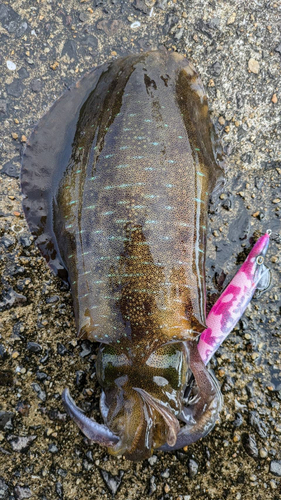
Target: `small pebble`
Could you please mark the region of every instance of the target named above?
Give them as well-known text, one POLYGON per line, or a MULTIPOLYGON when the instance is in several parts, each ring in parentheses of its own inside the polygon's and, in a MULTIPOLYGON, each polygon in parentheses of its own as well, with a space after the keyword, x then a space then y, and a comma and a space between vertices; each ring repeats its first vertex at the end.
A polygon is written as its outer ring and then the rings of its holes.
POLYGON ((278 99, 276 93, 274 93, 271 100, 275 105, 278 101, 278 99))
POLYGON ((55 443, 51 443, 48 448, 48 451, 53 454, 57 453, 59 450, 56 444, 55 443))
POLYGON ((155 465, 155 463, 156 463, 158 459, 156 455, 152 455, 148 460, 148 461, 151 466, 155 465))
POLYGON ((5 482, 3 477, 0 477, 0 497, 1 499, 5 499, 9 498, 9 488, 6 482, 5 482))
POLYGON ((258 61, 253 58, 250 58, 248 62, 248 68, 252 73, 257 74, 258 74, 260 70, 260 66, 258 61))
POLYGON ((167 483, 166 485, 165 483, 164 490, 166 494, 169 493, 170 489, 170 487, 167 483))
POLYGON ((32 383, 31 385, 33 389, 36 393, 38 398, 42 401, 45 402, 47 397, 45 391, 41 389, 40 385, 36 383, 32 383))
POLYGON ((258 450, 256 441, 254 436, 247 433, 243 436, 243 445, 245 449, 245 450, 248 454, 249 455, 254 458, 258 458, 258 450))
POLYGON ((15 491, 15 495, 17 499, 18 500, 22 500, 27 499, 33 496, 33 494, 29 487, 25 486, 16 485, 14 491, 15 491))
POLYGON ((275 481, 274 480, 270 480, 270 484, 269 482, 270 486, 270 488, 273 490, 277 489, 277 485, 275 481))
POLYGON ((118 476, 117 475, 113 475, 109 472, 103 469, 100 469, 100 472, 103 479, 108 489, 113 496, 115 495, 121 483, 123 475, 124 475, 124 471, 120 470, 118 476))
POLYGON ((156 477, 152 475, 150 479, 150 483, 149 488, 148 495, 151 496, 154 494, 157 489, 155 478, 156 477))
POLYGON ((82 22, 86 22, 88 20, 88 16, 87 13, 84 12, 80 12, 79 15, 79 20, 82 22))
POLYGON ((68 352, 66 347, 61 343, 57 343, 57 354, 62 355, 62 356, 66 354, 68 352))
POLYGON ((13 61, 9 60, 7 61, 6 62, 7 68, 11 71, 15 71, 16 69, 16 65, 13 61))
POLYGON ((130 25, 131 30, 132 29, 136 29, 140 27, 141 25, 142 24, 138 21, 136 21, 134 22, 130 25))
POLYGON ((277 476, 281 477, 281 460, 272 460, 270 464, 270 472, 276 476, 277 476))
POLYGON ((166 469, 161 475, 162 477, 166 479, 170 477, 170 474, 169 469, 166 469))
POLYGON ((31 88, 33 92, 40 92, 42 88, 42 83, 40 79, 33 79, 31 82, 31 88))
POLYGON ((226 24, 229 25, 233 24, 235 22, 236 18, 236 12, 234 11, 227 20, 226 24))
POLYGON ((50 65, 50 67, 53 71, 57 70, 57 69, 59 65, 59 63, 60 62, 56 61, 54 63, 50 65))
POLYGON ((277 199, 272 200, 272 203, 276 204, 280 203, 281 200, 279 198, 275 198, 277 199))
POLYGON ((24 436, 9 435, 8 437, 7 435, 7 440, 10 444, 13 450, 13 451, 18 452, 26 451, 32 443, 37 437, 36 435, 24 436))
POLYGON ((0 411, 0 430, 5 430, 5 431, 14 429, 13 428, 13 425, 12 420, 14 416, 14 413, 7 411, 0 411))
POLYGON ((44 372, 37 371, 36 374, 36 376, 39 381, 43 381, 48 378, 48 375, 44 372))
POLYGON ((35 342, 31 342, 31 341, 27 343, 27 349, 31 352, 36 353, 40 353, 42 350, 42 346, 39 344, 35 342))
POLYGON ((191 459, 188 462, 188 469, 190 478, 192 478, 197 475, 199 465, 198 464, 195 460, 191 459))

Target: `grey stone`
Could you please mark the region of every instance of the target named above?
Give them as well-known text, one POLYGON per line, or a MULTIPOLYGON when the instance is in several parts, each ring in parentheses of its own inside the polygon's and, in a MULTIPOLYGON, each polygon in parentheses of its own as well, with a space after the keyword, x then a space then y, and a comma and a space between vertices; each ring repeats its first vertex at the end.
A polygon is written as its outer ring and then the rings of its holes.
POLYGON ((152 475, 149 482, 149 488, 148 495, 151 496, 154 494, 157 489, 156 480, 155 476, 153 475, 152 475))
POLYGON ((249 421, 250 425, 254 428, 260 437, 264 439, 265 438, 268 436, 268 431, 267 427, 264 422, 261 421, 259 416, 257 412, 253 411, 251 413, 250 411, 249 421))
POLYGON ((113 36, 118 30, 120 26, 120 23, 116 20, 102 20, 97 23, 97 28, 104 31, 108 36, 113 36))
POLYGON ((42 401, 46 401, 46 392, 41 388, 39 384, 35 383, 34 383, 30 385, 32 386, 32 387, 36 393, 38 398, 42 401))
POLYGON ((0 99, 0 113, 3 114, 7 114, 7 101, 3 99, 0 99))
POLYGON ((179 17, 173 12, 168 12, 170 13, 167 13, 165 21, 163 28, 163 33, 166 35, 173 29, 178 22, 179 21, 179 17))
POLYGON ((42 88, 42 83, 40 79, 33 79, 32 81, 31 79, 30 85, 33 92, 40 92, 42 88))
POLYGON ((167 6, 168 0, 158 0, 156 5, 160 8, 160 9, 165 10, 165 9, 167 6))
POLYGON ((1 21, 5 20, 8 16, 9 11, 9 7, 6 5, 1 3, 0 6, 0 19, 1 21))
POLYGON ((28 342, 27 345, 27 349, 32 352, 35 353, 40 353, 42 350, 42 346, 39 344, 35 342, 28 342))
POLYGON ((28 248, 31 244, 32 243, 31 239, 29 235, 21 235, 19 239, 20 243, 21 244, 23 248, 28 248))
POLYGON ((63 498, 63 487, 61 482, 57 482, 55 486, 56 492, 59 498, 63 498))
POLYGON ((46 298, 46 303, 49 304, 53 304, 58 302, 59 301, 59 297, 56 295, 49 297, 46 298))
POLYGON ((82 22, 86 22, 88 20, 88 16, 87 13, 84 12, 80 12, 79 15, 79 20, 82 22))
POLYGON ((14 34, 15 37, 19 38, 28 30, 28 25, 26 21, 20 17, 18 13, 13 10, 12 8, 1 3, 0 6, 0 23, 10 34, 14 34))
POLYGON ((85 46, 89 47, 93 49, 98 47, 98 41, 96 37, 92 35, 88 34, 90 35, 85 36, 82 40, 82 44, 85 46))
POLYGON ((176 33, 174 36, 175 39, 179 41, 182 37, 184 32, 184 27, 181 27, 176 33))
POLYGON ((11 446, 14 452, 22 452, 26 451, 37 437, 37 435, 23 436, 9 435, 8 437, 7 435, 7 440, 11 446))
POLYGON ((24 295, 16 293, 11 287, 3 294, 2 299, 2 301, 0 301, 0 311, 11 308, 18 305, 25 303, 27 299, 24 295))
POLYGON ((86 373, 84 371, 80 370, 79 370, 77 371, 76 372, 76 376, 75 381, 77 386, 80 387, 84 385, 86 380, 86 373))
POLYGON ((22 500, 28 498, 29 498, 33 495, 32 492, 29 487, 25 486, 16 485, 14 489, 15 495, 18 500, 22 500))
POLYGON ((37 371, 36 374, 36 376, 39 381, 43 381, 47 379, 48 377, 48 376, 45 372, 37 371))
POLYGON ((196 476, 198 471, 199 466, 197 462, 195 460, 191 459, 189 459, 188 464, 188 469, 190 478, 192 478, 196 476))
POLYGON ((254 458, 258 458, 259 455, 258 450, 257 444, 254 436, 247 433, 245 433, 242 438, 242 441, 244 448, 248 455, 254 458))
POLYGON ((5 411, 0 411, 0 429, 3 430, 12 430, 13 428, 12 420, 14 416, 14 414, 13 412, 5 411))
POLYGON ((240 427, 243 423, 243 417, 241 413, 236 413, 235 416, 235 420, 233 422, 234 427, 240 427))
POLYGON ((51 443, 48 448, 48 451, 53 454, 57 453, 59 450, 56 444, 55 443, 51 443))
POLYGON ((15 164, 13 160, 9 161, 4 164, 0 173, 3 174, 7 175, 7 176, 15 178, 19 178, 19 167, 15 164))
POLYGON ((29 77, 29 72, 25 69, 27 68, 22 67, 18 72, 18 74, 21 79, 25 79, 29 77))
POLYGON ((66 354, 68 352, 66 347, 61 343, 57 343, 57 354, 62 355, 62 356, 66 354))
POLYGON ((71 58, 69 59, 75 58, 77 49, 75 41, 69 39, 68 41, 67 39, 62 50, 62 56, 66 54, 71 58))
POLYGON ((215 62, 211 67, 211 73, 216 76, 219 76, 222 70, 222 69, 221 65, 219 61, 215 62))
MULTIPOLYGON (((0 500, 4 500, 8 499, 9 495, 9 488, 6 482, 5 482, 3 477, 0 477, 0 500)), ((0 7, 1 9, 1 5, 0 7)))
POLYGON ((259 190, 261 189, 264 183, 264 179, 261 177, 255 177, 255 187, 259 190))
POLYGON ((20 79, 16 78, 15 78, 11 84, 7 84, 6 87, 7 94, 16 98, 19 98, 22 94, 25 88, 20 79))
POLYGON ((150 10, 145 3, 144 0, 135 0, 133 4, 133 7, 137 10, 145 14, 149 14, 150 10))
POLYGON ((15 239, 13 238, 9 238, 5 236, 3 236, 0 240, 0 245, 2 245, 6 248, 8 249, 9 248, 15 244, 15 239))
POLYGON ((115 495, 119 488, 120 487, 122 478, 124 474, 124 471, 120 470, 118 476, 114 475, 114 476, 110 473, 103 469, 100 469, 100 472, 103 479, 108 489, 112 494, 113 495, 115 495))
POLYGON ((272 460, 270 464, 270 472, 276 476, 281 476, 281 460, 272 460))
POLYGON ((81 347, 82 347, 82 351, 80 353, 80 357, 84 358, 90 354, 91 354, 91 346, 92 348, 91 342, 90 342, 86 340, 84 342, 83 340, 81 347))

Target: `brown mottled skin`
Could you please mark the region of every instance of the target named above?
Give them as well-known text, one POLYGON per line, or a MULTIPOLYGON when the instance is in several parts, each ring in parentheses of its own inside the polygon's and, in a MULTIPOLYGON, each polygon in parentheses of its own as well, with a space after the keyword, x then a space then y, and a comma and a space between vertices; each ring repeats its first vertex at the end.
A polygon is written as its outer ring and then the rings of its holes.
POLYGON ((107 425, 121 440, 109 450, 116 455, 122 453, 133 459, 142 459, 166 442, 171 447, 176 443, 179 426, 177 418, 183 410, 183 397, 191 367, 189 348, 205 327, 205 242, 208 198, 222 170, 217 166, 206 97, 200 79, 191 64, 181 55, 161 50, 119 59, 94 70, 58 101, 43 119, 31 138, 23 163, 22 188, 25 195, 24 208, 31 229, 37 237, 37 244, 53 269, 64 278, 66 270, 71 287, 79 336, 101 342, 97 365, 97 375, 105 393, 104 403, 101 409, 107 425))

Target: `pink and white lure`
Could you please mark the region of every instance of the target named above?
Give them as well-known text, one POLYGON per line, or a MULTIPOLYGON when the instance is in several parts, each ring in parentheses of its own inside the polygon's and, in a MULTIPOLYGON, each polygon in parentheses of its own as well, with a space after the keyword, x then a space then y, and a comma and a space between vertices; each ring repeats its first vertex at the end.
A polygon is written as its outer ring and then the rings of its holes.
POLYGON ((270 273, 264 264, 264 258, 268 248, 271 232, 269 229, 256 243, 243 264, 210 311, 206 321, 207 329, 204 330, 200 337, 197 347, 204 364, 206 365, 225 339, 233 329, 243 314, 248 305, 251 300, 256 289, 264 290, 269 287, 270 279, 270 273))

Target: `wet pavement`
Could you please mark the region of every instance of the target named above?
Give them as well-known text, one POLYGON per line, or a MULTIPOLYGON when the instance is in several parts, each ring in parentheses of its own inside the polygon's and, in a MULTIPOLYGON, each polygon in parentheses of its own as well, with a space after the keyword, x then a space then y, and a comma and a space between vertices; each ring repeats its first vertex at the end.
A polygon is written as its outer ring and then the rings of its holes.
POLYGON ((132 500, 142 498, 184 500, 203 499, 227 500, 281 499, 281 430, 280 289, 281 125, 280 118, 281 104, 280 73, 281 67, 280 2, 254 1, 245 6, 245 2, 145 0, 35 1, 0 2, 0 54, 2 82, 0 100, 1 137, 0 142, 0 265, 1 279, 0 304, 0 499, 89 499, 111 498, 132 500), (77 341, 70 292, 50 271, 35 246, 23 216, 19 182, 20 156, 32 128, 56 99, 88 70, 112 58, 156 48, 161 45, 185 53, 198 70, 208 93, 211 113, 226 156, 226 183, 222 192, 210 205, 207 270, 208 308, 212 305, 245 258, 255 239, 269 228, 273 232, 267 259, 272 275, 272 285, 265 293, 254 298, 244 316, 211 363, 222 388, 224 403, 220 422, 206 439, 173 454, 155 453, 150 459, 138 464, 107 456, 106 450, 88 442, 64 413, 60 395, 64 387, 68 386, 76 401, 88 414, 100 420, 98 401, 100 392, 95 375, 96 346, 87 341, 77 341))

